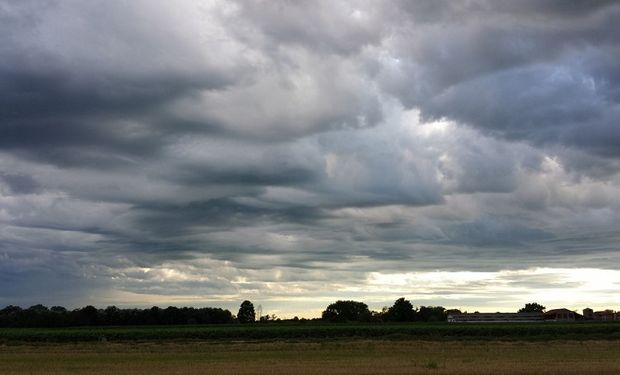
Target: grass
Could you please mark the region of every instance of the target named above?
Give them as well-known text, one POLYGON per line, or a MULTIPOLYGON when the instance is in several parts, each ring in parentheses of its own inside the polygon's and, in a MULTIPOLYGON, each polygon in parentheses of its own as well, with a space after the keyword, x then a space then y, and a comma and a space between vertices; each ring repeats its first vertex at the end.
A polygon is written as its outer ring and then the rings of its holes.
POLYGON ((291 374, 454 374, 529 374, 533 373, 556 374, 607 374, 620 373, 620 341, 568 341, 532 342, 510 341, 426 341, 356 340, 346 339, 315 342, 270 342, 238 343, 227 341, 222 343, 210 342, 107 342, 0 345, 0 374, 25 374, 32 373, 65 374, 291 374))
POLYGON ((313 322, 296 324, 284 323, 278 324, 169 326, 88 327, 42 329, 38 328, 10 328, 0 329, 0 343, 33 342, 83 342, 104 341, 117 342, 130 341, 211 340, 243 341, 294 340, 317 340, 351 338, 386 339, 395 340, 442 340, 446 341, 465 340, 500 340, 541 341, 562 339, 567 340, 620 340, 620 322, 612 323, 578 323, 480 324, 415 323, 399 324, 329 324, 313 322))

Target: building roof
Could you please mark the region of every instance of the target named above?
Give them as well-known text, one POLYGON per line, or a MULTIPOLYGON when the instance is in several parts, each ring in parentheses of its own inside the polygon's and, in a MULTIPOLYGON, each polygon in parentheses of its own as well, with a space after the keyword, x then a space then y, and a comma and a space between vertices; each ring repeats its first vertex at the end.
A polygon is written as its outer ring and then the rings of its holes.
POLYGON ((556 309, 553 309, 545 312, 544 315, 546 317, 553 316, 559 314, 572 313, 577 319, 577 317, 581 317, 582 315, 574 311, 564 308, 560 308, 556 309))

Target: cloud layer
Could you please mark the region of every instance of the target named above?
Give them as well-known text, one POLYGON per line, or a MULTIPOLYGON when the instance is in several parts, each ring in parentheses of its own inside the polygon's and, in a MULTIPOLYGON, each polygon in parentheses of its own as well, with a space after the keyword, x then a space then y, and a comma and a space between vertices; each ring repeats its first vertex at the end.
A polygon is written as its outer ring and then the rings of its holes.
MULTIPOLYGON (((620 269, 618 238, 620 218, 620 47, 617 41, 620 6, 608 1, 474 1, 463 3, 424 0, 412 2, 202 2, 186 1, 78 2, 0 1, 0 300, 0 304, 58 303, 81 305, 87 303, 225 303, 246 297, 264 301, 279 312, 302 311, 301 301, 353 296, 381 302, 375 281, 382 275, 398 275, 414 284, 414 274, 488 272, 522 283, 522 273, 558 267, 547 279, 534 278, 520 294, 536 296, 536 290, 555 282, 569 290, 565 269, 620 269)), ((492 306, 496 293, 482 285, 475 303, 492 306)), ((619 295, 606 291, 592 297, 593 304, 610 302, 619 295)), ((475 292, 456 288, 452 297, 475 292)), ((403 289, 403 293, 417 294, 415 287, 403 289)), ((444 296, 428 302, 448 303, 444 296)))

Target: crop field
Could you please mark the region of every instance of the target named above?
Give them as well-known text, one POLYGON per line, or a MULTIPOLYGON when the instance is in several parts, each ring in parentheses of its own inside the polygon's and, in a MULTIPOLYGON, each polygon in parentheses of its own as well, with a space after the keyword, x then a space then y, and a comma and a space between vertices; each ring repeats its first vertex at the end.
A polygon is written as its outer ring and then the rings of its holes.
POLYGON ((290 340, 313 340, 359 338, 367 339, 452 341, 459 340, 497 340, 508 341, 512 340, 529 341, 562 340, 620 340, 620 323, 566 323, 460 324, 434 323, 372 324, 330 324, 309 322, 307 323, 238 324, 224 325, 94 327, 58 328, 8 328, 0 329, 0 343, 33 342, 78 342, 101 341, 119 342, 128 341, 211 340, 240 341, 290 340))
POLYGON ((620 374, 620 341, 560 341, 538 342, 504 341, 421 341, 351 340, 344 340, 325 340, 317 342, 282 341, 242 343, 230 342, 131 342, 114 343, 108 342, 0 345, 0 374, 185 374, 457 374, 620 374))
POLYGON ((453 374, 528 374, 533 373, 556 374, 620 374, 620 323, 587 323, 479 324, 416 323, 398 324, 328 324, 317 322, 301 323, 287 323, 175 326, 82 327, 70 328, 0 328, 0 374, 266 374, 453 374))

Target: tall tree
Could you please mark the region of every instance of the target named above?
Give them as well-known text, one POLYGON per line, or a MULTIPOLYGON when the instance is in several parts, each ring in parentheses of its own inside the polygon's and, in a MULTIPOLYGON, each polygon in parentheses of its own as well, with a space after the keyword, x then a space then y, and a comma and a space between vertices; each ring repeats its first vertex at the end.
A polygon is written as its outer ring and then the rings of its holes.
POLYGON ((387 320, 392 321, 402 322, 411 321, 415 320, 415 311, 411 302, 404 298, 400 298, 395 301, 394 305, 387 310, 386 316, 387 320))
POLYGON ((417 320, 424 321, 444 321, 448 318, 444 307, 440 306, 421 306, 417 313, 417 320))
POLYGON ((546 307, 539 304, 535 302, 531 303, 528 303, 522 308, 518 311, 519 313, 526 312, 541 312, 541 313, 545 311, 546 307))
POLYGON ((246 300, 244 301, 243 301, 241 305, 237 315, 237 319, 242 323, 250 323, 255 321, 255 311, 254 306, 251 301, 246 300))
POLYGON ((322 314, 322 319, 334 322, 361 321, 366 321, 370 319, 371 315, 367 305, 365 303, 354 301, 344 301, 340 300, 331 304, 330 304, 322 314))

